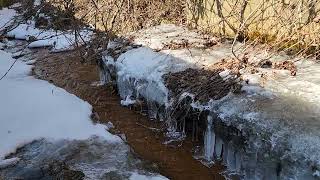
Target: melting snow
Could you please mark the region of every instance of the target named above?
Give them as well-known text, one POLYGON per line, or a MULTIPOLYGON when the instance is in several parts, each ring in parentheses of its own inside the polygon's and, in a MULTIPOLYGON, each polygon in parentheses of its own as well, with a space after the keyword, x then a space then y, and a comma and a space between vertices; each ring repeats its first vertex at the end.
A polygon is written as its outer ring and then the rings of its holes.
MULTIPOLYGON (((92 107, 86 102, 60 88, 54 86, 45 81, 35 79, 29 75, 31 71, 31 67, 20 61, 16 61, 14 67, 0 82, 0 125, 0 159, 2 159, 7 155, 12 152, 18 147, 30 142, 41 138, 58 139, 86 139, 93 135, 101 136, 112 142, 117 143, 122 142, 120 138, 111 134, 106 131, 106 126, 99 124, 94 125, 90 119, 91 111, 92 107)), ((3 75, 15 61, 11 56, 13 55, 0 50, 0 74, 3 75)))

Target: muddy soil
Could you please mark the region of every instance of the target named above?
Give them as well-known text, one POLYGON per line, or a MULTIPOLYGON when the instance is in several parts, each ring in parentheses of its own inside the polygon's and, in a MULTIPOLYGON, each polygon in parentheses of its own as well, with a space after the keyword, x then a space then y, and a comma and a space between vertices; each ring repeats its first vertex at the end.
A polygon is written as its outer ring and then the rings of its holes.
POLYGON ((93 63, 80 63, 81 59, 76 51, 72 52, 66 52, 53 54, 49 54, 47 50, 43 49, 39 49, 34 51, 37 61, 32 73, 38 78, 46 80, 62 88, 88 102, 93 106, 95 114, 94 119, 103 123, 111 122, 115 125, 114 133, 119 134, 125 134, 125 139, 137 155, 144 160, 154 164, 162 175, 166 176, 171 179, 184 180, 200 179, 203 180, 217 180, 224 179, 220 173, 224 168, 219 165, 209 168, 206 167, 192 157, 192 150, 196 145, 200 145, 200 142, 193 142, 189 140, 173 145, 164 145, 165 140, 163 126, 160 122, 151 121, 146 117, 120 105, 120 100, 112 87, 106 86, 98 86, 93 82, 99 82, 99 72, 97 66, 93 63), (153 128, 159 129, 159 131, 152 129, 153 128))

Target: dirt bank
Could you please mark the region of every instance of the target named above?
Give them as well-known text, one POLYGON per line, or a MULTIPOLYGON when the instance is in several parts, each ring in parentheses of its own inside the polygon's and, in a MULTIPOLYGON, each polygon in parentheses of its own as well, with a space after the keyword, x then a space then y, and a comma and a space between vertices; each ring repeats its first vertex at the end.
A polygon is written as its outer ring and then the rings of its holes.
POLYGON ((60 87, 61 87, 87 101, 93 106, 96 113, 94 118, 104 123, 111 121, 115 126, 114 133, 125 134, 126 139, 135 152, 143 159, 154 163, 155 168, 159 170, 164 175, 172 179, 212 179, 225 179, 218 173, 222 171, 223 167, 217 166, 210 168, 203 166, 200 162, 193 159, 191 150, 197 144, 187 140, 182 143, 177 143, 180 145, 164 145, 165 138, 163 137, 164 132, 160 123, 148 120, 148 118, 126 108, 120 106, 120 100, 111 87, 101 86, 97 86, 92 83, 99 81, 99 73, 95 64, 84 64, 80 63, 80 57, 74 52, 67 52, 55 54, 50 54, 45 50, 35 50, 35 54, 38 58, 33 72, 38 78, 46 80, 60 87), (156 128, 157 130, 151 129, 156 128))

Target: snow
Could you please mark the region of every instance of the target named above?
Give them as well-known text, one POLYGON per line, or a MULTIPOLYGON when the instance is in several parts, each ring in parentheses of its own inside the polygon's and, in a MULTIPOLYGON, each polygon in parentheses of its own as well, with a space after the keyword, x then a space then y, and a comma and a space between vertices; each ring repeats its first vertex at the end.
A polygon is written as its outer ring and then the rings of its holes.
MULTIPOLYGON (((45 81, 39 80, 29 76, 32 66, 27 65, 23 62, 17 60, 13 68, 0 82, 0 133, 0 161, 8 154, 15 151, 17 148, 38 139, 45 138, 54 140, 61 139, 72 139, 81 140, 86 139, 94 135, 102 137, 112 143, 120 143, 121 139, 117 136, 115 136, 106 131, 107 127, 101 124, 93 124, 90 119, 91 112, 92 108, 90 104, 82 100, 60 88, 54 86, 45 81)), ((0 50, 0 74, 3 75, 9 68, 15 60, 11 58, 12 54, 0 50)))
POLYGON ((136 44, 140 44, 144 46, 149 47, 152 49, 161 50, 167 45, 173 42, 178 43, 176 44, 183 43, 187 39, 188 43, 197 45, 198 47, 202 47, 205 41, 202 37, 198 37, 200 36, 196 32, 192 32, 182 27, 178 27, 172 24, 162 24, 162 25, 149 28, 149 29, 142 30, 138 32, 133 34, 136 38, 135 37, 134 41, 136 44))
MULTIPOLYGON (((29 48, 52 47, 51 51, 56 52, 65 51, 74 49, 76 41, 80 44, 80 45, 91 40, 93 34, 92 30, 82 29, 79 33, 77 38, 74 31, 57 31, 51 30, 39 29, 35 27, 35 21, 29 20, 30 21, 20 23, 18 26, 8 32, 7 32, 6 36, 12 38, 23 40, 31 40, 31 39, 35 40, 28 45, 29 48)), ((5 9, 0 10, 0 30, 14 22, 14 16, 17 15, 16 11, 12 9, 3 8, 5 9)), ((41 1, 35 1, 35 5, 40 2, 41 1)))
MULTIPOLYGON (((30 48, 48 47, 52 47, 52 51, 55 52, 70 50, 74 48, 76 42, 76 38, 74 32, 72 31, 63 32, 59 31, 49 30, 43 30, 36 28, 35 27, 35 22, 33 21, 28 21, 27 23, 21 24, 19 26, 12 30, 7 33, 6 36, 9 37, 22 40, 27 40, 31 38, 32 37, 36 39, 36 40, 32 42, 27 46, 30 48)), ((78 37, 79 44, 83 44, 82 39, 86 42, 90 40, 92 35, 93 35, 93 32, 88 30, 83 30, 79 33, 82 38, 78 37)))
POLYGON ((230 70, 225 70, 219 73, 220 77, 224 79, 228 77, 226 76, 229 76, 230 72, 230 70))
POLYGON ((13 21, 13 17, 17 15, 16 11, 13 9, 4 8, 0 10, 0 31, 4 29, 6 27, 10 25, 13 21))

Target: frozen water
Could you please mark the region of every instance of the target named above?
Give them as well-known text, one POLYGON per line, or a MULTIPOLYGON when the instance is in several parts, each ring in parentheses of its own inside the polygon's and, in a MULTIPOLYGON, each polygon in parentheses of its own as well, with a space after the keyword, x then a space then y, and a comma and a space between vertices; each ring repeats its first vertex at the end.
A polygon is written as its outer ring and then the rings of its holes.
POLYGON ((136 103, 136 100, 133 100, 129 97, 131 96, 127 96, 125 100, 121 100, 121 105, 125 106, 129 106, 136 103))
POLYGON ((210 115, 209 117, 208 115, 207 122, 208 120, 207 131, 205 132, 204 143, 205 149, 204 147, 205 152, 204 152, 206 160, 209 161, 211 161, 213 158, 215 147, 215 135, 213 130, 213 119, 210 115))
POLYGON ((219 160, 222 158, 223 142, 219 137, 216 137, 215 144, 214 148, 216 149, 214 150, 216 158, 219 160))
MULTIPOLYGON (((237 172, 241 171, 245 173, 247 179, 264 179, 264 169, 270 173, 270 177, 279 177, 283 179, 302 177, 308 177, 320 169, 320 125, 319 116, 320 78, 314 75, 320 73, 320 65, 314 62, 304 60, 296 63, 298 70, 297 77, 290 76, 290 72, 285 70, 261 69, 259 73, 254 74, 241 70, 244 79, 248 79, 248 84, 243 83, 243 94, 237 95, 231 93, 220 100, 206 103, 192 102, 192 107, 200 111, 208 110, 217 117, 213 120, 212 128, 217 121, 225 125, 240 131, 237 135, 247 140, 241 143, 231 142, 225 139, 227 135, 212 131, 209 122, 204 135, 204 155, 206 159, 223 156, 224 163, 230 166, 229 169, 237 172)), ((168 91, 163 82, 162 75, 171 72, 176 72, 184 70, 189 67, 194 68, 206 68, 222 59, 231 57, 230 44, 222 44, 206 49, 201 47, 204 41, 201 35, 173 25, 163 25, 134 33, 134 42, 146 47, 130 50, 122 54, 116 60, 117 82, 122 99, 126 99, 127 96, 146 99, 149 105, 151 117, 155 117, 158 109, 149 102, 155 102, 168 108, 172 105, 168 91), (180 43, 187 38, 194 46, 174 50, 165 48, 172 42, 180 43)), ((264 53, 259 54, 259 50, 254 50, 248 54, 249 62, 257 62, 269 55, 264 53)), ((291 57, 280 55, 269 59, 274 62, 287 60, 291 57)), ((221 77, 227 78, 229 74, 227 70, 220 73, 221 77)), ((170 116, 166 121, 175 121, 170 116)))

